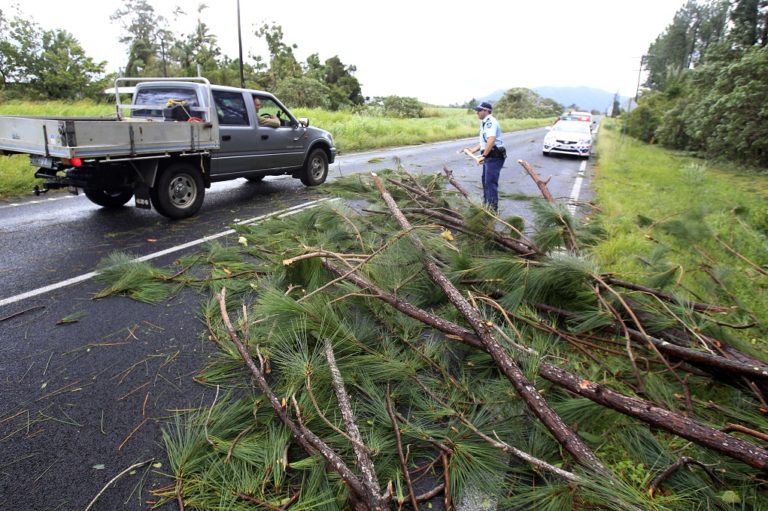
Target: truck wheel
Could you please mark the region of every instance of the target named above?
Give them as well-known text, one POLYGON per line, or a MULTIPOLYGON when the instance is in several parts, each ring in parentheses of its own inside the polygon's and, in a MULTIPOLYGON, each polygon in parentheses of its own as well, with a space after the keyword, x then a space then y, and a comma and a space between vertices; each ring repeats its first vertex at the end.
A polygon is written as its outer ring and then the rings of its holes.
POLYGON ((315 149, 310 155, 305 164, 300 176, 302 183, 306 186, 317 186, 323 183, 326 179, 328 172, 328 159, 326 153, 321 149, 315 149))
POLYGON ((176 219, 186 218, 192 216, 198 212, 202 205, 205 191, 204 184, 200 171, 192 165, 186 164, 174 164, 164 169, 150 193, 153 205, 160 214, 169 218, 176 219))
POLYGON ((85 196, 93 203, 106 208, 116 208, 125 205, 133 196, 133 192, 129 190, 112 191, 100 189, 85 189, 84 192, 85 196))

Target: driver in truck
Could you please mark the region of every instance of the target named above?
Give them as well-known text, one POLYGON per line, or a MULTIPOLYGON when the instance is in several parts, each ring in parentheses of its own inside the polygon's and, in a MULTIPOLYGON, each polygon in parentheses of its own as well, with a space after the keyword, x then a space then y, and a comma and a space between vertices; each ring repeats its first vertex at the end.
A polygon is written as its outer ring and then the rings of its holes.
POLYGON ((261 107, 261 100, 258 96, 254 96, 254 104, 256 112, 256 117, 260 126, 264 126, 268 127, 277 128, 280 126, 280 121, 278 117, 274 115, 268 114, 258 114, 261 107))

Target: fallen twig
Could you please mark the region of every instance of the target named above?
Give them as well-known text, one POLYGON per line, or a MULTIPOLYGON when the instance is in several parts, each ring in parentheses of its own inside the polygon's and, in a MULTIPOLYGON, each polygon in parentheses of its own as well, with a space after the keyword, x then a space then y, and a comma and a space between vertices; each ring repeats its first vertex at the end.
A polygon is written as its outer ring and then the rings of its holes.
POLYGON ((0 322, 3 322, 9 320, 13 318, 38 309, 45 308, 45 306, 41 305, 39 305, 22 310, 11 314, 2 318, 0 318, 0 322))
POLYGON ((127 468, 119 473, 108 482, 97 494, 90 502, 83 511, 89 511, 100 497, 112 484, 125 475, 138 468, 140 468, 154 461, 154 458, 138 463, 132 465, 127 468))
POLYGON ((388 383, 385 396, 387 405, 387 410, 391 420, 396 439, 396 443, 398 455, 412 506, 415 511, 419 510, 418 502, 408 468, 407 460, 403 452, 401 435, 390 394, 390 387, 388 383))
POLYGON ((685 456, 682 457, 652 480, 648 487, 648 493, 650 497, 653 497, 658 487, 676 471, 685 466, 690 465, 694 465, 702 467, 712 480, 719 484, 722 484, 722 482, 707 465, 694 459, 685 456))

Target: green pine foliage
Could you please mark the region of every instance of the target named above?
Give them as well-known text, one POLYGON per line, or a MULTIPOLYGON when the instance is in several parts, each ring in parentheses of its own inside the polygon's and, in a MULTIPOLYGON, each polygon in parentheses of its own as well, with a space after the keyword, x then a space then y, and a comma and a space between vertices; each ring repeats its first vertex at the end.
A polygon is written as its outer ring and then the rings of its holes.
MULTIPOLYGON (((745 509, 758 509, 764 493, 753 481, 755 470, 555 387, 537 375, 542 363, 553 364, 629 395, 636 395, 677 412, 686 412, 683 387, 645 344, 634 345, 635 369, 626 354, 626 338, 602 327, 615 325, 607 303, 626 321, 631 321, 620 300, 603 289, 601 302, 594 292, 602 275, 598 255, 589 249, 594 230, 558 208, 542 207, 532 230, 559 231, 560 245, 564 224, 573 230, 581 252, 568 252, 552 243, 550 255, 522 259, 489 240, 498 227, 481 209, 449 192, 440 176, 413 176, 395 170, 382 175, 404 211, 417 206, 394 181, 426 189, 437 203, 460 213, 471 228, 444 237, 432 218, 411 212, 412 231, 428 249, 423 254, 389 215, 361 212, 360 201, 368 200, 365 209, 384 211, 368 177, 355 176, 338 180, 328 190, 356 190, 356 209, 334 201, 288 217, 236 228, 248 244, 209 244, 199 254, 184 257, 170 270, 155 270, 114 257, 101 276, 112 291, 139 293, 143 286, 191 286, 210 294, 227 287, 229 315, 235 328, 287 413, 316 433, 356 472, 356 457, 346 434, 324 349, 330 342, 359 428, 383 488, 391 481, 394 494, 393 508, 407 506, 407 490, 387 401, 393 402, 409 472, 421 488, 432 488, 445 479, 442 457, 446 453, 453 502, 476 498, 496 502, 499 509, 649 509, 654 510, 725 509, 736 501, 745 509), (323 260, 361 275, 386 291, 449 321, 469 326, 424 273, 421 262, 427 256, 476 306, 503 348, 515 359, 538 391, 618 477, 612 482, 578 467, 523 403, 491 357, 438 332, 382 303, 367 290, 338 279, 322 265, 323 260), (475 434, 468 424, 492 437, 575 474, 580 481, 569 481, 507 455, 475 434), (662 483, 653 498, 647 494, 647 484, 683 455, 716 467, 717 481, 694 467, 685 467, 662 483), (541 302, 574 312, 567 322, 537 310, 541 302), (322 252, 325 258, 304 255, 322 252)), ((226 331, 215 299, 200 307, 207 338, 221 350, 195 378, 205 386, 208 404, 214 390, 219 398, 194 412, 174 419, 165 429, 164 438, 171 465, 173 483, 157 493, 169 502, 182 495, 186 509, 240 510, 259 505, 279 508, 295 496, 291 509, 348 509, 348 489, 317 455, 310 456, 295 443, 251 378, 226 331)), ((700 375, 689 375, 688 390, 698 419, 718 429, 733 421, 758 431, 767 424, 750 390, 700 375)), ((712 318, 693 311, 684 299, 671 305, 646 296, 619 291, 651 333, 671 328, 681 332, 716 332, 712 318)), ((644 254, 638 265, 653 279, 665 270, 668 290, 694 300, 674 283, 681 266, 673 264, 672 246, 644 254)), ((668 218, 644 226, 672 239, 712 241, 712 227, 684 228, 668 218)), ((709 227, 709 216, 693 214, 690 219, 709 227)), ((721 319, 734 320, 742 312, 736 311, 721 319)))

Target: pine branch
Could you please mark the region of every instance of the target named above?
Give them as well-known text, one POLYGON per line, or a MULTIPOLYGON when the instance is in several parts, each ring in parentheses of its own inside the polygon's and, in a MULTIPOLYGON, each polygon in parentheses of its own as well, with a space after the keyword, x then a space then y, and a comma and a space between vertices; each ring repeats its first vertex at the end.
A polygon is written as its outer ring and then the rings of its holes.
POLYGON ((381 490, 378 482, 374 465, 370 457, 369 451, 365 445, 356 422, 349 397, 344 386, 343 379, 336 363, 334 351, 330 340, 326 338, 323 342, 327 361, 330 368, 332 383, 347 432, 352 440, 352 444, 362 476, 366 499, 373 509, 386 509, 388 500, 380 495, 381 490))
MULTIPOLYGON (((556 204, 556 201, 549 191, 547 185, 549 178, 545 181, 540 178, 537 173, 529 163, 523 160, 518 160, 518 162, 528 174, 537 186, 546 200, 552 204, 556 204)), ((563 239, 567 250, 572 251, 576 251, 578 248, 575 235, 573 231, 565 219, 561 217, 560 222, 563 228, 564 234, 563 239)))
POLYGON ((306 427, 290 418, 279 400, 272 390, 262 372, 257 366, 236 333, 229 318, 226 307, 226 287, 223 287, 217 296, 223 321, 231 340, 235 344, 240 355, 263 393, 267 398, 274 411, 283 423, 289 429, 296 440, 308 454, 313 455, 316 451, 323 457, 331 468, 339 474, 352 493, 359 499, 366 495, 366 488, 339 456, 324 442, 306 427))
MULTIPOLYGON (((555 384, 590 400, 626 415, 634 417, 646 423, 743 462, 751 466, 764 470, 768 468, 768 451, 751 443, 738 439, 679 414, 659 407, 648 401, 624 395, 592 382, 570 372, 547 363, 540 363, 538 372, 540 376, 555 384), (584 388, 579 387, 583 382, 584 388)), ((486 349, 476 334, 453 323, 433 315, 385 292, 358 275, 349 274, 347 280, 362 288, 371 291, 373 296, 391 305, 401 312, 430 326, 446 334, 450 338, 458 340, 470 346, 484 350, 486 349)), ((336 274, 343 271, 326 262, 325 267, 336 274)), ((545 307, 548 311, 558 310, 551 307, 545 307)))
POLYGON ((648 487, 648 493, 650 497, 654 497, 654 495, 659 486, 675 472, 684 466, 693 465, 701 467, 709 476, 712 480, 719 484, 722 484, 722 482, 707 465, 694 459, 683 456, 677 461, 653 479, 648 487))
POLYGON ((470 194, 462 187, 458 181, 454 179, 452 170, 447 169, 449 168, 444 164, 443 169, 448 178, 449 183, 457 189, 461 195, 468 199, 470 194))
POLYGON ((655 289, 650 288, 633 283, 621 280, 607 274, 603 279, 606 283, 615 286, 652 295, 666 302, 679 305, 682 301, 687 306, 698 312, 724 314, 732 311, 734 307, 727 307, 709 304, 692 302, 687 302, 671 294, 655 289))
MULTIPOLYGON (((452 303, 470 324, 483 345, 532 412, 539 418, 558 441, 579 463, 599 473, 610 474, 608 470, 579 436, 570 429, 559 416, 538 393, 535 388, 527 379, 522 371, 491 334, 477 310, 471 306, 456 288, 427 256, 426 248, 412 232, 409 237, 422 254, 422 262, 431 279, 442 289, 452 303)), ((373 179, 384 201, 402 228, 407 231, 411 231, 411 225, 404 216, 391 196, 384 187, 380 179, 374 174, 373 179)))

